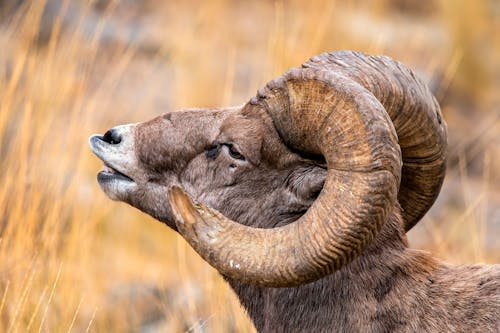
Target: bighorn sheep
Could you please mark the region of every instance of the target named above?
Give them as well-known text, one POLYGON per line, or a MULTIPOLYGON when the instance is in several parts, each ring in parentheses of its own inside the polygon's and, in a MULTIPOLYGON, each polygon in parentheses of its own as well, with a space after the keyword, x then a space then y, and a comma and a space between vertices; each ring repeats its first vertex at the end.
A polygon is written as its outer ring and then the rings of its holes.
POLYGON ((322 53, 270 82, 243 106, 214 109, 191 109, 166 114, 144 123, 120 126, 90 138, 91 149, 106 164, 98 176, 99 185, 111 199, 124 201, 162 221, 181 234, 202 257, 222 274, 234 290, 259 331, 272 332, 296 331, 383 332, 497 332, 500 328, 500 265, 451 266, 434 259, 426 253, 408 248, 405 233, 420 220, 436 199, 445 173, 446 127, 436 101, 425 85, 407 68, 390 58, 353 52, 322 53))

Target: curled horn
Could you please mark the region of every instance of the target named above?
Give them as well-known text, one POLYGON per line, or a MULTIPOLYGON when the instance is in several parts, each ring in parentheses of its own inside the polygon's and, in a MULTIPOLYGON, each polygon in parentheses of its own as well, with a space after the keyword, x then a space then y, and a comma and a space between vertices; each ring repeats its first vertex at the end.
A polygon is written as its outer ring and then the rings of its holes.
POLYGON ((303 216, 291 224, 271 229, 259 229, 242 225, 201 204, 195 203, 177 186, 170 190, 168 198, 175 216, 178 230, 196 251, 208 262, 224 275, 244 282, 273 287, 294 286, 313 281, 329 274, 347 264, 362 252, 380 230, 396 203, 401 174, 401 154, 395 130, 383 106, 371 92, 353 80, 337 73, 315 68, 295 68, 267 84, 244 108, 250 113, 254 109, 265 110, 271 117, 277 130, 285 143, 294 149, 313 154, 321 154, 325 158, 328 172, 324 187, 316 200, 303 216))
POLYGON ((381 56, 370 56, 362 53, 349 51, 326 53, 314 57, 304 64, 303 68, 314 68, 335 72, 352 79, 370 91, 383 105, 390 117, 396 130, 401 151, 403 164, 401 184, 398 196, 398 200, 402 208, 402 214, 405 230, 410 230, 425 214, 436 200, 445 176, 447 139, 447 129, 442 117, 438 103, 430 91, 411 71, 401 64, 387 57, 381 56))

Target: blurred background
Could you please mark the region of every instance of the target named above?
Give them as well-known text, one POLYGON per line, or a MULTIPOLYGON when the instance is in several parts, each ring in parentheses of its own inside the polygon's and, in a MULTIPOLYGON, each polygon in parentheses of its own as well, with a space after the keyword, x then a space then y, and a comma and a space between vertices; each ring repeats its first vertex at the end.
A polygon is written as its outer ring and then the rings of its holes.
POLYGON ((348 49, 392 56, 415 70, 428 83, 439 100, 449 128, 449 160, 447 176, 440 197, 430 212, 409 234, 411 247, 432 251, 437 257, 455 264, 500 261, 500 2, 493 0, 421 0, 341 1, 323 0, 189 1, 129 0, 115 1, 0 0, 0 332, 251 332, 255 331, 230 289, 210 266, 204 263, 181 238, 160 223, 124 204, 109 201, 99 188, 95 178, 102 165, 88 149, 87 138, 118 124, 147 120, 161 113, 187 107, 210 107, 245 103, 269 79, 321 52, 348 49))

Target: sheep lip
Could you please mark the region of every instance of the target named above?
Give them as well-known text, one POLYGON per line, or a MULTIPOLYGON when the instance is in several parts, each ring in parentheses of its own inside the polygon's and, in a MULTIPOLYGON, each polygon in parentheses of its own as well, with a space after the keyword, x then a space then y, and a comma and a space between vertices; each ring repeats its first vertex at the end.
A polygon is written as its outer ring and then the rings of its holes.
POLYGON ((101 182, 107 182, 113 180, 121 180, 130 182, 134 182, 134 180, 130 177, 114 168, 108 164, 104 162, 103 169, 103 170, 99 172, 98 176, 98 180, 101 182))

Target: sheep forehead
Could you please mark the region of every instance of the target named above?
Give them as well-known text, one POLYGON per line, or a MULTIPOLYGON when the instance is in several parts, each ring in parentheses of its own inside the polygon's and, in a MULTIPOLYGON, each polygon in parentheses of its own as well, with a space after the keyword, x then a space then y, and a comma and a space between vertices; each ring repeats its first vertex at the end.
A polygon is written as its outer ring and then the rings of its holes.
POLYGON ((290 153, 282 143, 267 113, 259 113, 249 114, 243 111, 241 107, 231 107, 229 108, 205 109, 187 109, 168 113, 141 124, 137 128, 136 150, 140 161, 146 166, 162 166, 169 168, 204 151, 208 147, 215 143, 233 143, 252 163, 259 164, 262 158, 276 165, 276 159, 281 159, 290 153))
POLYGON ((235 112, 234 107, 226 110, 193 109, 183 110, 165 114, 143 123, 138 126, 136 133, 136 144, 135 149, 139 159, 144 167, 149 166, 171 168, 177 164, 180 166, 182 162, 188 160, 201 152, 214 141, 220 130, 220 126, 223 120, 233 112, 235 112))

